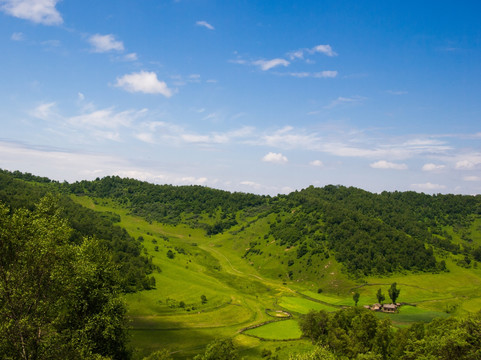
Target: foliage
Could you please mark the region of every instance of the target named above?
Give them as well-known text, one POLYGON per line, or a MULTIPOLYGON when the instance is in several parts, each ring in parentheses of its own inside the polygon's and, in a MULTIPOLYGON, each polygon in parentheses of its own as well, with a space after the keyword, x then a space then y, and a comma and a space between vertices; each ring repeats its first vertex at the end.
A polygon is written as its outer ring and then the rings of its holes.
POLYGON ((382 292, 382 290, 383 289, 379 288, 376 294, 377 299, 379 304, 383 304, 384 300, 385 300, 385 296, 382 292))
POLYGON ((172 360, 172 358, 170 355, 169 351, 165 349, 163 349, 154 352, 148 356, 143 359, 144 360, 172 360))
POLYGON ((54 198, 50 195, 40 201, 33 211, 19 209, 10 214, 6 205, 0 204, 0 353, 4 359, 36 359, 43 358, 56 359, 75 358, 82 359, 101 358, 124 359, 130 357, 126 347, 126 331, 125 306, 119 298, 119 275, 111 257, 99 241, 92 239, 84 239, 80 244, 73 244, 69 241, 72 231, 69 227, 67 221, 62 218, 54 198))
POLYGON ((216 340, 208 345, 203 355, 197 355, 193 360, 234 360, 238 359, 237 351, 231 339, 227 338, 228 339, 220 339, 216 340))
POLYGON ((289 360, 334 360, 338 359, 335 355, 325 348, 321 346, 317 346, 315 349, 310 352, 303 354, 294 354, 290 355, 289 360))
POLYGON ((196 215, 189 222, 193 225, 198 224, 198 215, 203 214, 214 215, 219 209, 223 214, 218 222, 212 226, 205 223, 201 225, 212 235, 223 231, 236 224, 235 218, 231 216, 240 210, 257 207, 264 205, 269 197, 236 192, 232 193, 200 186, 186 186, 156 185, 132 179, 125 179, 115 176, 110 176, 93 181, 82 181, 69 185, 65 185, 67 190, 75 194, 83 194, 95 197, 116 199, 122 204, 130 208, 132 213, 148 219, 170 224, 177 224, 181 222, 182 214, 196 215))
POLYGON ((397 284, 395 281, 391 286, 388 291, 389 297, 391 298, 392 302, 392 303, 396 303, 397 298, 398 298, 400 293, 400 289, 397 288, 397 284))
POLYGON ((353 300, 355 304, 355 306, 357 306, 360 296, 359 292, 356 291, 353 295, 353 300))
MULTIPOLYGON (((351 359, 398 359, 405 360, 428 359, 462 359, 470 360, 479 359, 481 354, 481 312, 471 315, 463 319, 450 318, 446 319, 436 319, 428 324, 417 323, 407 328, 400 329, 395 333, 392 328, 390 321, 377 319, 373 312, 357 308, 350 308, 341 310, 333 314, 325 312, 310 312, 301 319, 300 326, 304 336, 308 337, 330 354, 325 357, 334 355, 351 359)), ((309 355, 308 359, 318 359, 309 355)))

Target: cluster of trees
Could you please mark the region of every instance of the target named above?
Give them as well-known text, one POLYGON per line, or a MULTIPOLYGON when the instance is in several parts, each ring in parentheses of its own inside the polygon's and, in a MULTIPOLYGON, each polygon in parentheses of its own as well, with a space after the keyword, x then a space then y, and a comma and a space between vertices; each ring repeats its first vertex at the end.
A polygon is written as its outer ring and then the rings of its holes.
POLYGON ((320 247, 312 242, 324 243, 335 255, 336 260, 344 264, 349 272, 360 276, 374 274, 384 274, 404 269, 409 270, 436 272, 445 270, 445 262, 436 262, 433 247, 457 254, 465 253, 467 260, 481 258, 481 248, 470 248, 469 238, 466 234, 473 219, 481 214, 481 196, 441 195, 429 195, 412 192, 400 192, 373 194, 359 189, 330 185, 323 188, 309 188, 273 198, 270 203, 273 212, 277 213, 276 221, 271 224, 270 233, 281 245, 302 247, 303 251, 297 257, 310 253, 306 250, 306 244, 310 244, 310 252, 317 251, 320 247), (465 242, 462 246, 453 243, 450 235, 442 228, 447 225, 453 226, 463 234, 465 242))
MULTIPOLYGON (((394 304, 398 298, 401 290, 397 288, 397 284, 395 281, 388 290, 388 294, 390 298, 392 303, 394 304)), ((383 289, 379 288, 376 294, 376 297, 379 304, 383 304, 386 298, 384 294, 383 295, 382 290, 383 289)))
MULTIPOLYGON (((80 181, 67 186, 68 191, 77 194, 82 194, 102 198, 112 198, 129 207, 133 213, 149 220, 175 224, 180 223, 183 215, 189 215, 184 217, 184 221, 189 221, 195 224, 199 214, 215 215, 220 209, 224 216, 231 216, 241 210, 259 206, 265 204, 269 197, 237 192, 232 193, 201 186, 185 186, 157 185, 132 179, 124 179, 117 176, 110 176, 92 181, 80 181)), ((219 223, 212 228, 208 228, 213 234, 225 230, 236 223, 222 219, 219 223)))
POLYGON ((114 262, 119 266, 119 270, 122 276, 121 281, 121 286, 124 292, 133 292, 143 289, 148 289, 152 287, 154 282, 150 275, 154 269, 151 259, 143 255, 141 242, 130 236, 126 230, 115 224, 121 220, 118 215, 111 213, 100 213, 86 208, 74 202, 68 196, 60 194, 52 184, 59 184, 48 181, 44 178, 37 178, 30 174, 24 174, 19 172, 11 173, 7 171, 0 170, 0 201, 12 211, 23 208, 33 210, 40 199, 50 193, 55 192, 59 208, 60 216, 67 221, 71 230, 69 234, 69 241, 78 244, 86 237, 94 237, 112 254, 114 262), (35 181, 35 183, 26 182, 20 179, 35 181))
POLYGON ((411 360, 421 359, 430 360, 442 360, 463 359, 470 360, 479 359, 481 355, 481 312, 462 319, 436 319, 427 324, 417 323, 407 328, 394 330, 389 319, 380 320, 370 311, 354 307, 332 313, 322 312, 310 312, 301 319, 300 324, 303 336, 310 338, 319 347, 311 353, 300 355, 294 355, 290 358, 295 360, 310 359, 369 359, 384 360, 388 359, 411 360))
POLYGON ((53 196, 46 196, 32 210, 24 209, 12 210, 0 203, 0 354, 3 359, 127 359, 131 356, 126 346, 127 338, 126 307, 120 298, 121 290, 121 277, 109 251, 102 242, 91 238, 84 238, 76 242, 71 242, 71 235, 74 231, 62 216, 56 200, 53 196))

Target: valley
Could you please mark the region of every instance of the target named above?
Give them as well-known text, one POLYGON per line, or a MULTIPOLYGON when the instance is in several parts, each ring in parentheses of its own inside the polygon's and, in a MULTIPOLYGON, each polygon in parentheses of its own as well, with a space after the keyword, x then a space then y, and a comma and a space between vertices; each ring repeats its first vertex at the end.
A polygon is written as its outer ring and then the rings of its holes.
POLYGON ((262 252, 269 255, 252 262, 242 257, 250 243, 263 237, 267 230, 266 219, 247 219, 248 229, 239 236, 238 230, 245 226, 244 221, 222 234, 207 236, 204 230, 192 228, 186 225, 167 225, 133 216, 125 209, 108 200, 76 196, 75 201, 96 211, 117 213, 121 218, 120 225, 136 238, 143 237, 143 245, 147 254, 162 271, 154 272, 157 288, 126 295, 132 329, 132 343, 139 359, 153 351, 163 348, 168 349, 174 358, 184 359, 191 358, 210 342, 219 337, 232 337, 239 348, 240 355, 247 359, 259 359, 264 348, 286 360, 292 352, 305 351, 311 347, 310 342, 302 338, 296 321, 311 310, 335 311, 342 307, 353 306, 352 294, 356 289, 360 294, 359 306, 376 303, 376 291, 381 287, 386 295, 391 283, 396 282, 401 290, 399 302, 408 303, 395 314, 376 313, 377 317, 390 319, 396 327, 405 327, 416 322, 428 322, 435 318, 477 312, 481 307, 481 269, 456 266, 456 257, 445 259, 449 271, 436 274, 424 273, 396 273, 389 276, 369 276, 360 280, 350 278, 332 256, 317 264, 319 280, 314 282, 312 275, 307 279, 289 279, 287 274, 273 276, 278 261, 287 262, 288 252, 296 252, 295 246, 288 249, 278 246, 269 238, 263 242, 262 252), (274 318, 271 311, 286 311, 293 316, 287 320, 274 318), (279 321, 243 332, 242 329, 272 321, 279 321), (171 260, 166 254, 170 250, 176 254, 171 260), (201 295, 208 299, 203 305, 201 295))

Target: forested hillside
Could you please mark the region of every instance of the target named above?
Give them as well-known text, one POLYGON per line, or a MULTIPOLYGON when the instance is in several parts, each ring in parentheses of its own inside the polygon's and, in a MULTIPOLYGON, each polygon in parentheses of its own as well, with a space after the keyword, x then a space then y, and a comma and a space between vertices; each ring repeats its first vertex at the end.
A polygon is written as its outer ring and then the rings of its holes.
MULTIPOLYGON (((436 272, 445 270, 445 262, 436 260, 435 253, 465 254, 465 265, 475 261, 481 261, 481 246, 471 238, 471 225, 481 214, 481 196, 445 195, 429 195, 412 192, 384 192, 376 195, 356 188, 329 185, 322 188, 312 187, 286 195, 273 197, 242 193, 235 193, 198 186, 156 185, 132 179, 123 179, 119 177, 107 177, 93 181, 82 181, 71 184, 54 182, 28 174, 3 172, 1 180, 4 184, 0 194, 0 199, 13 206, 26 206, 50 188, 66 193, 114 200, 130 210, 132 214, 140 216, 147 220, 170 224, 186 223, 190 226, 204 228, 208 235, 218 234, 237 226, 236 234, 243 232, 244 225, 265 217, 274 216, 276 221, 270 221, 270 232, 258 235, 273 236, 278 246, 297 248, 297 257, 302 258, 320 254, 328 257, 330 253, 354 276, 389 273, 401 270, 436 272), (28 196, 25 182, 18 183, 13 177, 39 184, 50 184, 46 187, 28 185, 28 196), (462 242, 453 242, 453 233, 459 234, 462 242)), ((133 254, 136 261, 141 258, 139 244, 125 239, 129 236, 119 228, 110 226, 117 220, 112 214, 103 214, 99 217, 63 197, 63 206, 78 236, 96 234, 101 238, 108 238, 111 244, 125 254, 133 254)), ((260 242, 251 246, 246 256, 254 256, 261 252, 260 242)), ((125 270, 133 274, 135 270, 125 270)))
POLYGON ((79 244, 84 237, 95 237, 108 249, 112 252, 113 258, 120 268, 122 276, 122 287, 124 291, 130 292, 149 288, 154 285, 148 275, 153 271, 153 267, 148 257, 142 253, 142 246, 140 242, 133 238, 122 228, 115 224, 120 220, 119 216, 112 213, 99 213, 85 208, 74 202, 66 195, 60 192, 59 184, 44 178, 36 177, 30 174, 23 174, 19 172, 11 173, 7 171, 0 171, 0 202, 9 208, 11 212, 21 208, 33 210, 42 197, 51 192, 56 194, 61 217, 66 219, 73 230, 70 235, 70 242, 79 244))

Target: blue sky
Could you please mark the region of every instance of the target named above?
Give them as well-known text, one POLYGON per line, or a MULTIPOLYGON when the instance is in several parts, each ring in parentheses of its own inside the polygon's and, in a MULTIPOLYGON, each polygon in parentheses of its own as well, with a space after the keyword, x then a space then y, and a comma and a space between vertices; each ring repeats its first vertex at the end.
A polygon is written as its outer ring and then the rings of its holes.
POLYGON ((197 184, 229 190, 269 194, 285 193, 312 185, 342 184, 372 191, 414 190, 419 192, 481 194, 481 3, 477 1, 225 1, 191 0, 144 1, 0 0, 0 168, 25 171, 59 180, 73 181, 113 175, 169 184, 197 184))

